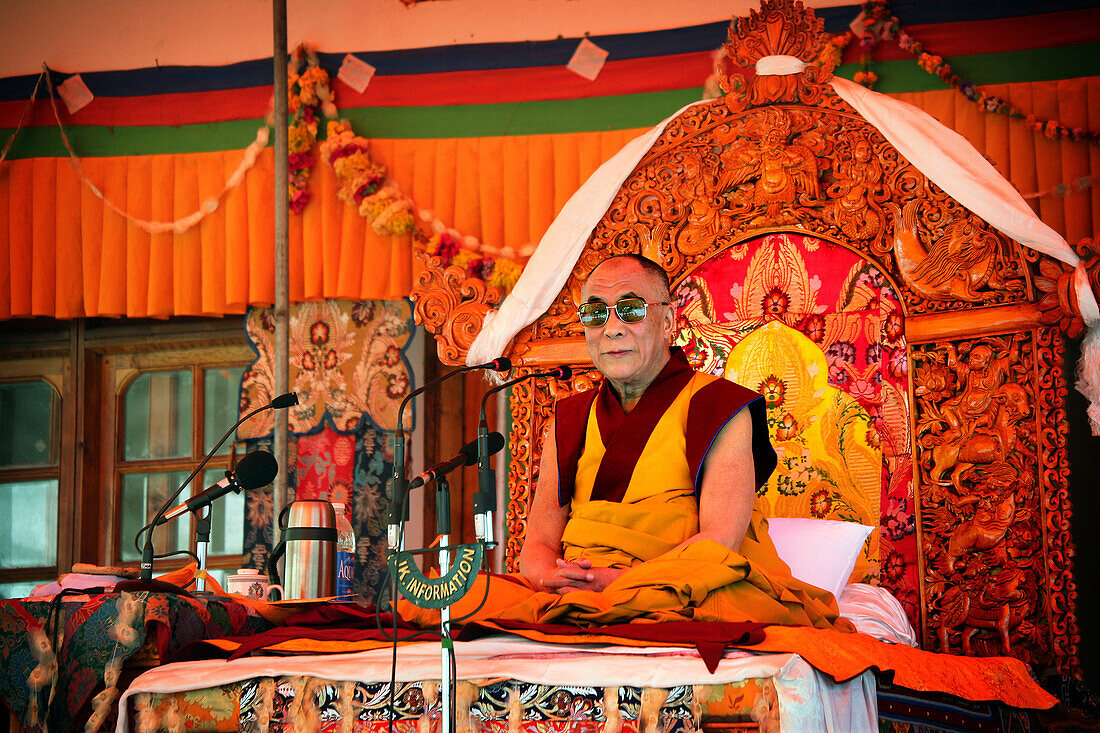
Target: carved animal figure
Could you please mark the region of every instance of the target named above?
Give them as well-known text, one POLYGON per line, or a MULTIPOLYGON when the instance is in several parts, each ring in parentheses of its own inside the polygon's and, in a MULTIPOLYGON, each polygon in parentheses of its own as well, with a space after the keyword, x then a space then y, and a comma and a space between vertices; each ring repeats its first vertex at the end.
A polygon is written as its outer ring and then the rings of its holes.
POLYGON ((960 524, 950 536, 947 551, 948 573, 954 573, 957 559, 967 553, 997 550, 998 560, 1004 562, 1006 552, 1001 544, 1015 515, 1016 509, 1016 496, 1010 488, 1002 495, 985 497, 969 496, 959 502, 959 506, 976 502, 977 506, 974 516, 960 524))
POLYGON ((1000 258, 999 241, 995 235, 980 230, 967 220, 958 220, 951 224, 943 235, 927 248, 921 242, 916 220, 916 211, 920 204, 917 199, 905 203, 904 211, 891 202, 884 205, 894 211, 895 223, 894 252, 898 266, 907 284, 917 293, 930 300, 963 300, 969 302, 979 302, 994 299, 998 295, 992 290, 1006 290, 1006 285, 996 272, 996 266, 1000 258))
POLYGON ((963 654, 973 656, 972 643, 973 636, 980 630, 996 631, 1000 641, 1003 656, 1011 656, 1010 632, 1024 620, 1030 611, 1030 604, 1020 587, 1023 573, 1017 568, 1007 568, 990 580, 994 584, 984 587, 974 599, 962 586, 949 586, 934 605, 942 612, 937 633, 943 652, 950 652, 949 633, 960 626, 964 626, 961 642, 963 654))

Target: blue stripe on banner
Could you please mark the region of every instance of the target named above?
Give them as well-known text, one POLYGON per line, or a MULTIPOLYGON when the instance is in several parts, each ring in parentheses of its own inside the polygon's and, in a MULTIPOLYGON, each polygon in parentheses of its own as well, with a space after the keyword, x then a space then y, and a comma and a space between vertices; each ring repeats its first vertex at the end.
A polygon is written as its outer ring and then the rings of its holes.
MULTIPOLYGON (((1096 8, 1096 0, 1048 0, 1038 3, 1033 0, 984 0, 976 2, 961 2, 957 0, 891 0, 888 7, 891 13, 897 17, 902 26, 989 20, 1096 8)), ((814 9, 819 17, 827 17, 827 12, 835 9, 814 9)), ((849 17, 848 23, 859 13, 859 7, 855 6, 855 12, 849 17)), ((831 32, 842 32, 843 28, 831 32)))
MULTIPOLYGON (((398 75, 565 65, 571 57, 581 38, 531 42, 471 44, 378 52, 352 52, 375 67, 378 75, 398 75)), ((96 96, 118 97, 211 91, 271 85, 272 65, 269 59, 257 59, 221 66, 164 66, 132 70, 82 73, 85 83, 96 96)), ((622 60, 714 50, 726 41, 727 20, 701 25, 640 33, 594 36, 589 39, 609 52, 609 60, 622 60)), ((1001 0, 997 2, 961 3, 956 0, 898 0, 889 6, 904 26, 1034 15, 1037 8, 1033 0, 1001 0)), ((858 4, 814 9, 829 33, 843 33, 859 12, 858 4)), ((0 78, 0 101, 28 99, 38 75, 0 78)), ((1097 0, 1049 0, 1041 6, 1043 13, 1092 8, 1097 0)), ((324 67, 334 74, 346 53, 319 53, 324 67)), ((80 70, 54 71, 56 84, 80 70)))
MULTIPOLYGON (((376 67, 378 76, 567 65, 581 38, 534 42, 472 44, 380 52, 353 52, 358 57, 376 67)), ((109 97, 212 91, 269 85, 272 81, 272 63, 268 58, 215 67, 191 66, 164 66, 133 70, 83 73, 82 78, 95 95, 109 97)), ((703 25, 641 33, 590 37, 591 41, 608 51, 612 61, 715 50, 725 42, 729 21, 722 21, 703 25)), ((0 101, 28 99, 38 76, 28 76, 0 79, 0 101)), ((339 69, 346 52, 318 54, 324 68, 334 74, 339 69)), ((55 85, 76 71, 54 71, 55 85)))

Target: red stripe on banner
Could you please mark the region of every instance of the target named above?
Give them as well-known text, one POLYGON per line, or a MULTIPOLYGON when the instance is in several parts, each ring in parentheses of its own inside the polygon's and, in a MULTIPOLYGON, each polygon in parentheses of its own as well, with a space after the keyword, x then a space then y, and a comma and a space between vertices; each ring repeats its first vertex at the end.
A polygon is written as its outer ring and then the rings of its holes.
MULTIPOLYGON (((273 89, 269 86, 207 92, 165 94, 128 97, 98 97, 74 115, 69 115, 60 99, 57 104, 62 122, 66 125, 83 126, 174 126, 259 118, 263 117, 270 104, 273 89)), ((23 126, 53 126, 57 124, 48 97, 42 97, 41 92, 23 126)), ((27 105, 26 100, 0 102, 0 128, 14 128, 27 105)))
MULTIPOLYGON (((336 101, 339 108, 439 106, 506 103, 613 96, 702 87, 713 66, 711 51, 607 62, 596 80, 591 82, 561 66, 406 75, 375 76, 362 95, 340 82, 335 83, 336 101)), ((144 126, 173 126, 261 118, 267 111, 271 95, 271 87, 251 87, 229 90, 130 97, 98 97, 71 118, 59 102, 63 122, 67 125, 144 126)), ((0 102, 0 128, 15 128, 26 106, 25 100, 0 102)), ((48 99, 40 96, 24 124, 28 126, 56 125, 48 99)))
POLYGON ((438 106, 504 103, 614 96, 702 87, 713 68, 712 51, 606 62, 596 80, 590 81, 561 66, 534 67, 485 71, 481 70, 415 75, 376 76, 362 96, 340 82, 337 88, 337 105, 349 108, 376 106, 438 106))
MULTIPOLYGON (((945 57, 985 54, 1095 43, 1100 39, 1100 7, 1081 10, 988 20, 906 26, 901 26, 912 38, 921 43, 926 52, 945 57)), ((912 54, 900 48, 894 40, 881 42, 873 55, 874 60, 883 61, 913 59, 912 54)), ((856 43, 851 43, 846 50, 844 58, 845 63, 858 62, 861 51, 856 43)))

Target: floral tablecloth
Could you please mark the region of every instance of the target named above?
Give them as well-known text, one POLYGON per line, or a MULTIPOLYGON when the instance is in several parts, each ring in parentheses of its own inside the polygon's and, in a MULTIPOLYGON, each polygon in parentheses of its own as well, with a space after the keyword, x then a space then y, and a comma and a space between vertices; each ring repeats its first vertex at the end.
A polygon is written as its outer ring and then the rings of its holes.
POLYGON ((97 730, 112 716, 124 663, 155 654, 152 661, 166 659, 186 645, 202 639, 245 635, 265 630, 272 626, 253 610, 226 597, 196 597, 142 591, 131 593, 110 593, 44 598, 0 600, 0 697, 27 730, 68 731, 82 718, 88 717, 88 729, 97 730))

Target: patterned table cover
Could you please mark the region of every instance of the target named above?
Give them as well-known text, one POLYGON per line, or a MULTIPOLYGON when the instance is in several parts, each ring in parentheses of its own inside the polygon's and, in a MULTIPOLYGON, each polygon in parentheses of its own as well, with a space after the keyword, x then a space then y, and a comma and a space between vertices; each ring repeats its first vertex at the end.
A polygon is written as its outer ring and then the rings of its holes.
MULTIPOLYGON (((659 733, 694 733, 704 720, 738 723, 756 722, 768 715, 777 695, 770 680, 752 679, 721 685, 687 685, 668 689, 550 685, 507 680, 459 681, 457 688, 457 733, 599 733, 604 730, 631 733, 644 729, 659 733)), ((326 733, 380 733, 389 730, 389 682, 370 683, 326 680, 305 676, 258 677, 206 689, 172 693, 139 693, 131 699, 131 729, 141 733, 173 730, 263 733, 304 730, 326 733)), ((439 681, 398 682, 394 704, 395 733, 440 730, 439 681)))
POLYGON ((53 598, 0 599, 0 697, 28 732, 47 729, 53 732, 70 731, 87 712, 86 705, 92 697, 88 730, 96 730, 107 721, 119 696, 119 680, 124 664, 153 663, 167 658, 186 645, 204 639, 261 632, 272 626, 251 609, 225 597, 196 597, 142 591, 130 593, 64 596, 56 600, 56 619, 47 630, 53 598))

